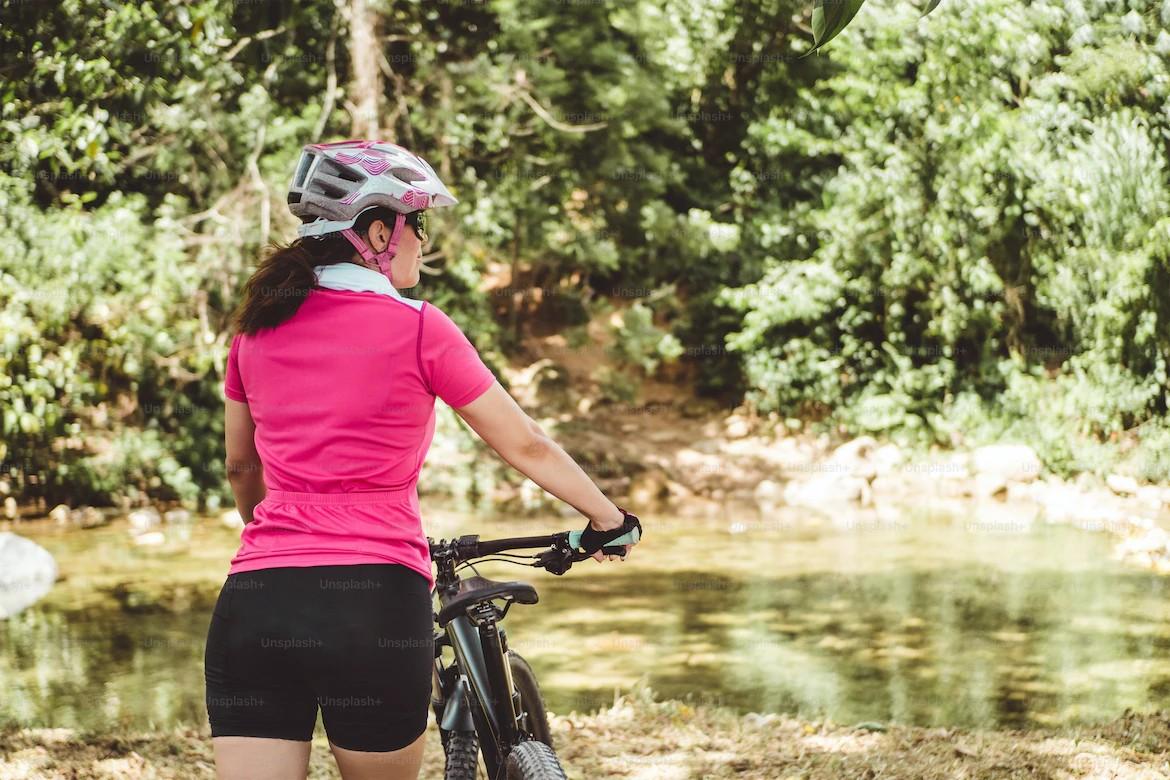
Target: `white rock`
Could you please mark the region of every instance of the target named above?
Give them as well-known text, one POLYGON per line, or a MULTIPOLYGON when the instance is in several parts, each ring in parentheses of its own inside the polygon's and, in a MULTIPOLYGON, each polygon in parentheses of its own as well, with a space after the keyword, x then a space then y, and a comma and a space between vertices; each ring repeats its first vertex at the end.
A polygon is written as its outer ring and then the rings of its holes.
POLYGON ((930 464, 935 469, 934 473, 942 479, 963 480, 972 476, 971 457, 964 453, 952 453, 947 456, 930 464))
POLYGON ((1037 497, 1043 508, 1045 518, 1050 522, 1068 522, 1085 530, 1096 531, 1120 531, 1131 525, 1132 517, 1127 516, 1123 502, 1108 491, 1100 490, 1051 489, 1037 497))
POLYGON ((223 513, 220 518, 222 524, 227 527, 233 529, 242 529, 245 524, 238 510, 239 509, 232 509, 223 513))
POLYGON ((49 517, 55 521, 59 525, 66 525, 69 521, 70 515, 70 511, 69 507, 63 504, 59 504, 52 509, 49 513, 49 517))
POLYGON ((877 441, 871 436, 866 435, 858 437, 838 447, 827 460, 834 463, 851 463, 870 458, 877 449, 877 441))
POLYGON ((740 439, 748 436, 751 430, 750 424, 746 419, 739 417, 731 417, 726 421, 725 430, 727 437, 731 439, 740 439))
POLYGON ((785 487, 783 496, 786 503, 792 506, 800 506, 817 509, 828 506, 852 503, 865 505, 872 502, 872 490, 865 479, 844 475, 830 475, 816 476, 809 480, 799 480, 788 483, 785 487))
POLYGON ((872 483, 878 474, 877 466, 872 462, 867 460, 863 460, 857 462, 854 466, 851 475, 857 478, 864 480, 867 484, 872 483))
POLYGON ((48 593, 57 577, 57 566, 52 554, 33 541, 9 532, 0 532, 0 619, 8 618, 31 605, 48 593))
POLYGON ((878 474, 885 474, 892 473, 902 461, 904 456, 900 448, 896 444, 889 443, 880 447, 874 451, 870 459, 874 464, 877 470, 878 474))
POLYGON ((1150 518, 1134 515, 1127 518, 1127 524, 1130 529, 1141 531, 1147 530, 1154 527, 1154 521, 1150 518))
POLYGON ((184 524, 190 522, 191 518, 191 514, 187 509, 181 508, 176 508, 166 512, 163 517, 166 523, 171 524, 184 524))
POLYGON ((1002 474, 994 473, 978 473, 975 478, 975 483, 973 487, 973 493, 976 498, 1006 498, 1008 490, 1008 482, 1002 474))
POLYGON ((1106 477, 1106 484, 1115 494, 1123 496, 1129 496, 1136 495, 1138 491, 1138 483, 1134 478, 1126 475, 1115 474, 1111 474, 1106 477))
POLYGON ((1006 498, 1010 501, 1026 501, 1039 502, 1039 496, 1043 495, 1044 488, 1042 483, 1038 481, 1030 484, 1011 481, 1006 484, 1006 498))
POLYGON ((934 458, 901 464, 899 471, 909 477, 926 481, 937 482, 949 480, 962 480, 970 477, 969 458, 966 454, 958 453, 953 453, 943 458, 934 458))
POLYGON ((835 450, 821 462, 809 465, 809 471, 823 473, 834 478, 856 477, 870 483, 878 474, 876 465, 870 458, 874 450, 875 441, 870 436, 863 436, 848 442, 835 450))
POLYGON ((83 506, 70 512, 70 522, 75 526, 86 529, 99 527, 108 523, 108 519, 102 511, 90 506, 83 506))
POLYGON ((136 534, 140 533, 144 533, 156 527, 160 524, 161 520, 159 513, 154 507, 145 507, 147 508, 138 509, 130 513, 128 517, 131 532, 136 534))
POLYGON ((1163 491, 1161 487, 1150 485, 1138 487, 1137 493, 1137 497, 1140 502, 1151 509, 1160 509, 1163 503, 1163 491))
POLYGON ((1024 482, 1030 482, 1040 475, 1042 464, 1037 454, 1030 446, 1021 444, 998 444, 977 448, 971 455, 972 469, 977 474, 998 474, 1009 480, 1024 482))
POLYGON ((905 476, 896 472, 877 476, 870 485, 875 495, 885 498, 908 498, 921 499, 921 494, 913 490, 911 483, 905 476))
POLYGON ((772 508, 779 505, 783 502, 783 498, 784 490, 780 484, 770 479, 765 479, 758 484, 753 492, 753 497, 761 509, 772 508))
POLYGON ((10 520, 16 519, 18 515, 18 507, 15 498, 11 496, 7 496, 4 500, 4 513, 6 518, 10 520))
POLYGON ((134 544, 140 546, 157 546, 165 543, 166 537, 164 533, 160 531, 150 531, 138 535, 134 537, 134 544))
POLYGON ((1145 533, 1124 539, 1115 545, 1114 552, 1118 557, 1147 556, 1153 558, 1165 554, 1170 539, 1162 529, 1156 528, 1145 533))

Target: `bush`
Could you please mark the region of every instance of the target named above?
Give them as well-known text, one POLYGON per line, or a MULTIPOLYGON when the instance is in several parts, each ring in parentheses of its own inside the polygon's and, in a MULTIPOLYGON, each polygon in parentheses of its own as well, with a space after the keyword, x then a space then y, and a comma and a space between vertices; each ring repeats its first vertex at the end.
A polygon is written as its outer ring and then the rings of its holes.
MULTIPOLYGON (((772 168, 794 149, 811 158, 835 155, 845 163, 823 179, 823 202, 793 224, 792 209, 753 192, 742 203, 757 236, 809 232, 808 252, 771 257, 760 281, 724 290, 719 303, 743 315, 742 326, 727 337, 728 348, 743 356, 749 398, 761 411, 814 414, 845 430, 899 434, 925 443, 980 443, 1009 435, 1033 442, 1056 471, 1103 470, 1127 451, 1160 443, 1170 394, 1170 265, 1167 261, 1170 202, 1165 153, 1170 117, 1162 110, 1170 88, 1166 56, 1156 54, 1155 25, 1144 26, 1101 3, 1069 10, 1062 3, 958 2, 946 14, 916 23, 903 6, 862 15, 834 51, 840 74, 803 91, 802 102, 829 110, 763 117, 747 133, 753 159, 743 167, 772 168), (891 45, 894 35, 917 24, 906 45, 891 45), (1062 51, 1077 29, 1078 33, 1072 53, 1062 51)), ((1157 458, 1145 457, 1142 474, 1169 477, 1157 458)))
POLYGON ((210 410, 223 403, 218 386, 226 350, 223 335, 211 330, 207 296, 202 287, 209 276, 190 264, 167 219, 158 219, 149 227, 142 198, 115 195, 93 212, 75 206, 43 212, 32 204, 28 185, 10 177, 0 177, 0 230, 10 242, 0 269, 1 329, 5 335, 0 345, 0 405, 3 409, 3 459, 14 490, 30 499, 102 503, 132 487, 154 497, 196 499, 200 488, 222 483, 222 457, 207 458, 222 447, 222 420, 210 410))

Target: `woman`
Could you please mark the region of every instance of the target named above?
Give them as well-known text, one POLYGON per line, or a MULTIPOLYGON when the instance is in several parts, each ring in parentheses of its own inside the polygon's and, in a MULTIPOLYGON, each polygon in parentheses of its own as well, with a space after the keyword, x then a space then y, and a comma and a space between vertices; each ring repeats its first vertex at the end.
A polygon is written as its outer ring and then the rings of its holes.
POLYGON ((299 240, 269 256, 250 279, 239 309, 225 377, 227 472, 245 528, 209 626, 205 663, 207 703, 219 778, 248 780, 305 778, 318 706, 336 761, 345 780, 417 778, 430 693, 433 576, 419 512, 417 480, 434 432, 434 399, 441 398, 511 465, 584 514, 595 532, 620 528, 628 514, 603 496, 578 465, 527 416, 495 379, 459 328, 438 307, 397 293, 418 283, 425 209, 457 203, 428 163, 402 148, 385 142, 352 141, 304 147, 288 197, 291 211, 302 220, 299 240))

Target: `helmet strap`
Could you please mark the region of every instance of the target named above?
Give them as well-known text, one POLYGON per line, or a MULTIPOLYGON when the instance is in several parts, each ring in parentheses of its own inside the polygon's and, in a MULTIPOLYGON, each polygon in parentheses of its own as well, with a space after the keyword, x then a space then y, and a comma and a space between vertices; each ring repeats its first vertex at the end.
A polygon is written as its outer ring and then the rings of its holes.
POLYGON ((391 263, 396 254, 398 245, 405 222, 405 215, 400 212, 395 212, 395 223, 387 247, 381 252, 375 253, 365 240, 351 228, 344 229, 340 232, 356 249, 366 262, 376 262, 382 274, 393 283, 391 263))

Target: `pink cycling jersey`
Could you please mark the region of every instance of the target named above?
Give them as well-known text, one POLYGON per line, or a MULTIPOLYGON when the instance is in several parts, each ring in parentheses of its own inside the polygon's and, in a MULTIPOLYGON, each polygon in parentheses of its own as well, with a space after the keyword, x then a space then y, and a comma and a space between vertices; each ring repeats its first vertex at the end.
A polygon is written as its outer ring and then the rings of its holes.
POLYGON ((255 443, 262 462, 267 494, 244 529, 229 574, 267 568, 369 563, 398 563, 415 570, 433 584, 429 553, 421 522, 416 482, 434 435, 436 396, 452 407, 462 407, 482 395, 496 380, 466 336, 446 314, 431 304, 401 296, 382 274, 348 262, 316 268, 320 287, 312 289, 295 315, 276 327, 232 339, 223 390, 228 398, 247 403, 256 426, 255 443))

